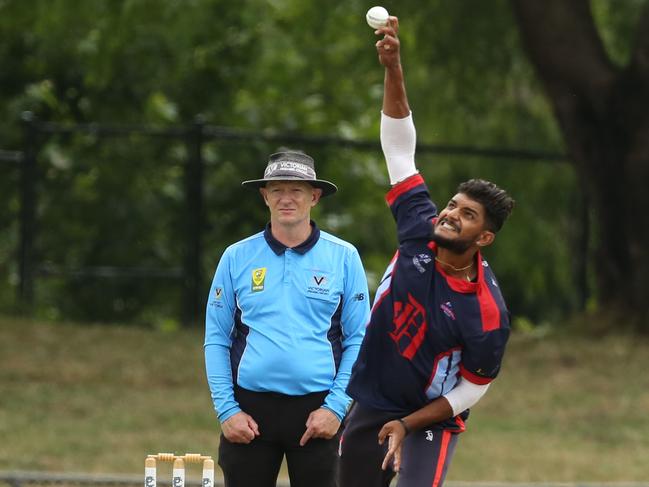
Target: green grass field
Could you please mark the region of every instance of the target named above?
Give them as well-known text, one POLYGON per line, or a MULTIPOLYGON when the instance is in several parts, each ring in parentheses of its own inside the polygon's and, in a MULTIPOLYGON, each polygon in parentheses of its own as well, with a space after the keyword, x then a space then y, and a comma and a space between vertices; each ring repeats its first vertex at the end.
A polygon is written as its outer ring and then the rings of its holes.
MULTIPOLYGON (((204 376, 201 330, 166 333, 135 328, 36 323, 0 317, 0 470, 44 470, 51 471, 137 474, 142 472, 144 455, 161 451, 194 452, 216 455, 218 444, 218 428, 204 376)), ((502 374, 472 413, 449 474, 448 480, 517 481, 648 481, 649 477, 649 340, 628 336, 597 338, 517 333, 512 337, 502 374)))

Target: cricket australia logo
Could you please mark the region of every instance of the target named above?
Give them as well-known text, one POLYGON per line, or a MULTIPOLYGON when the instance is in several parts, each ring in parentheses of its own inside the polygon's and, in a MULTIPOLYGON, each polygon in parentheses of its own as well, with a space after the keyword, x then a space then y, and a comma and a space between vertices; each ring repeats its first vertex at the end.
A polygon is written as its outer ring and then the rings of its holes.
POLYGON ((264 290, 265 279, 267 268, 259 268, 257 269, 253 269, 252 274, 252 281, 251 288, 252 292, 259 292, 264 290))
POLYGON ((407 359, 411 360, 424 340, 427 327, 426 315, 424 307, 408 292, 408 302, 395 301, 393 311, 393 321, 394 329, 389 335, 396 344, 400 354, 407 359))

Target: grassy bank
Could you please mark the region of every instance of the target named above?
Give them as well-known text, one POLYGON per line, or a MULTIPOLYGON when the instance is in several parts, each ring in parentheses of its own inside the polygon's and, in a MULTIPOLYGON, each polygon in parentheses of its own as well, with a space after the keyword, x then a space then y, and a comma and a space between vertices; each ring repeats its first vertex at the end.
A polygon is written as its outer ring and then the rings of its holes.
MULTIPOLYGON (((56 325, 0 318, 0 470, 13 469, 106 473, 141 473, 145 454, 158 451, 195 452, 216 455, 218 428, 204 377, 201 330, 167 333, 125 327, 56 325)), ((649 341, 626 336, 600 338, 520 334, 512 338, 502 374, 473 413, 466 433, 462 435, 449 480, 550 481, 649 481, 649 379, 646 373, 649 362, 649 341)))

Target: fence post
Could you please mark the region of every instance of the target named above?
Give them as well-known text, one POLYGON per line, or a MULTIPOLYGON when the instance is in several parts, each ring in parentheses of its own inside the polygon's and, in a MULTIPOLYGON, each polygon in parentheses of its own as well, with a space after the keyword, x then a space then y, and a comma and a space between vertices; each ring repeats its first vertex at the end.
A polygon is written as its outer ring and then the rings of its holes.
POLYGON ((204 163, 202 155, 205 122, 202 116, 198 114, 195 118, 191 129, 188 134, 188 159, 186 164, 184 177, 185 181, 186 223, 186 238, 185 245, 183 287, 183 309, 182 322, 184 326, 195 326, 202 321, 203 313, 203 294, 205 294, 203 287, 202 264, 202 235, 204 223, 203 208, 203 173, 204 163))
POLYGON ((21 311, 29 314, 33 311, 34 289, 34 247, 36 211, 36 187, 37 169, 36 163, 37 151, 37 136, 36 119, 33 113, 26 111, 22 115, 24 142, 23 158, 20 165, 20 200, 19 249, 18 253, 19 267, 18 306, 21 311))

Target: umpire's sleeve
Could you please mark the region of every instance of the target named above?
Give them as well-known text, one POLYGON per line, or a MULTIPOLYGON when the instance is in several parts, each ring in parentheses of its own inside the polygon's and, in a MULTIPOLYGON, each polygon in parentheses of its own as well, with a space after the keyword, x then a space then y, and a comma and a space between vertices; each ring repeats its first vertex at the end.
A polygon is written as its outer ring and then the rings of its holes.
POLYGON ((233 259, 230 247, 224 253, 217 267, 210 291, 207 303, 204 347, 206 374, 214 407, 221 423, 241 410, 234 397, 233 384, 230 360, 230 349, 232 342, 232 333, 234 325, 234 315, 236 307, 236 299, 230 269, 233 259))
POLYGON ((351 373, 352 366, 356 360, 369 318, 370 310, 367 280, 360 257, 356 249, 352 248, 347 254, 345 262, 345 277, 343 299, 343 306, 341 318, 342 326, 342 345, 343 349, 342 356, 334 382, 330 392, 325 401, 324 406, 334 412, 339 419, 343 419, 352 400, 345 392, 351 373))

